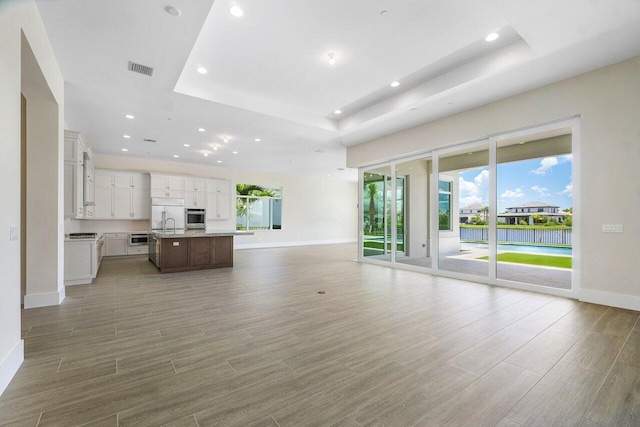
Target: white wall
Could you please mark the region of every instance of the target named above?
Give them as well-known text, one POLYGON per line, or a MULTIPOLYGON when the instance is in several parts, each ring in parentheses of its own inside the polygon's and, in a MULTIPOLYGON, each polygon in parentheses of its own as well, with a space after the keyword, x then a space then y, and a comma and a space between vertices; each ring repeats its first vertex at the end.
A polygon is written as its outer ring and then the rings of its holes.
POLYGON ((406 155, 509 131, 533 126, 580 115, 579 147, 573 154, 580 171, 578 186, 581 210, 574 213, 574 219, 580 218, 580 240, 582 259, 578 261, 580 282, 579 299, 640 310, 640 265, 637 261, 640 257, 640 222, 636 219, 640 208, 640 166, 640 56, 515 96, 349 148, 347 154, 349 167, 355 167, 378 162, 388 158, 406 155), (602 224, 622 224, 624 233, 601 233, 602 224))
MULTIPOLYGON (((234 184, 239 183, 255 184, 270 187, 282 187, 283 205, 282 219, 283 223, 283 230, 258 231, 252 236, 239 236, 234 239, 236 248, 261 247, 346 242, 357 241, 357 183, 329 179, 324 179, 232 169, 211 166, 117 156, 95 154, 94 159, 95 168, 148 172, 182 174, 229 180, 234 184)), ((148 221, 114 221, 68 220, 65 224, 65 232, 84 231, 118 231, 113 229, 121 226, 121 231, 148 230, 148 221)), ((235 219, 221 222, 219 228, 235 229, 235 219)), ((86 141, 90 147, 92 141, 86 141)))
MULTIPOLYGON (((63 95, 64 83, 35 3, 26 1, 0 1, 0 141, 2 141, 2 154, 0 158, 0 180, 2 187, 0 209, 0 390, 1 393, 23 360, 23 346, 21 338, 20 315, 20 240, 10 241, 9 234, 10 226, 20 226, 21 162, 20 152, 21 148, 21 70, 22 33, 28 42, 38 65, 38 72, 42 74, 53 96, 59 105, 63 105, 63 95)), ((55 218, 58 212, 57 207, 49 206, 55 218)), ((54 137, 50 144, 61 143, 54 137)), ((51 287, 57 287, 58 283, 51 283, 51 287)))

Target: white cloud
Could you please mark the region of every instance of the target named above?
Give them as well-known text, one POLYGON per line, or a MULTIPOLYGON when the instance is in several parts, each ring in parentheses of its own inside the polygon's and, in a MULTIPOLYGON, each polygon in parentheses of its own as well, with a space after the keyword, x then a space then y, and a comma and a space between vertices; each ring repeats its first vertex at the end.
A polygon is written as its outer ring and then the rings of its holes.
POLYGON ((550 194, 547 188, 538 186, 539 185, 535 185, 530 189, 532 190, 536 192, 537 192, 540 197, 545 197, 550 195, 550 194))
POLYGON ((563 191, 558 193, 560 195, 569 196, 567 197, 572 197, 572 182, 570 182, 570 183, 566 185, 564 190, 563 191))
POLYGON ((564 155, 556 157, 547 157, 542 159, 538 168, 529 172, 537 175, 544 175, 551 171, 553 167, 554 167, 562 163, 568 162, 572 162, 572 154, 567 154, 569 155, 564 155))
POLYGON ((500 198, 510 198, 508 199, 520 198, 524 197, 524 193, 523 193, 521 188, 520 187, 513 190, 509 190, 509 189, 505 190, 500 196, 500 198))
POLYGON ((536 169, 531 171, 529 172, 538 175, 544 175, 551 171, 551 169, 555 166, 559 164, 558 159, 555 157, 545 157, 547 158, 543 158, 540 162, 540 166, 536 169))
POLYGON ((460 207, 477 204, 487 203, 487 193, 489 177, 489 171, 484 168, 472 181, 466 181, 461 175, 459 179, 459 190, 460 194, 459 199, 460 207))

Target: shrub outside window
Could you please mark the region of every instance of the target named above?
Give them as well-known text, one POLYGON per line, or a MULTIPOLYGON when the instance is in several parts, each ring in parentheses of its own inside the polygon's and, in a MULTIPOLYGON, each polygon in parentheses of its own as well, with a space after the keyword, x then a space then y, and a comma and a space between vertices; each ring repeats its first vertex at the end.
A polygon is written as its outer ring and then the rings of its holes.
POLYGON ((267 187, 250 184, 237 184, 236 188, 237 192, 236 201, 236 229, 242 231, 278 230, 282 228, 282 188, 267 187))

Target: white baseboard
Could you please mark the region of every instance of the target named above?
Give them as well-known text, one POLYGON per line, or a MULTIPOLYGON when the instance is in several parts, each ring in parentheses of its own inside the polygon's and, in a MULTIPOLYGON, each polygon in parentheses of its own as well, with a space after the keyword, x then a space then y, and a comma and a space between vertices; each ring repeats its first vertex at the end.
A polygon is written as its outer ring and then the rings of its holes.
POLYGON ((640 311, 640 297, 631 295, 600 291, 585 289, 581 289, 579 292, 579 300, 581 301, 598 304, 616 307, 631 310, 640 311))
POLYGON ((5 359, 5 360, 0 363, 0 396, 2 395, 24 360, 24 341, 20 340, 11 351, 5 359))
POLYGON ((24 308, 27 309, 40 307, 57 305, 61 304, 65 297, 65 287, 63 286, 56 292, 43 293, 33 294, 26 294, 24 297, 24 308))
POLYGON ((267 248, 287 247, 300 246, 318 245, 327 244, 334 244, 349 243, 353 243, 359 241, 356 239, 336 239, 334 240, 324 240, 304 241, 282 242, 261 243, 239 244, 234 244, 234 249, 244 249, 267 248))

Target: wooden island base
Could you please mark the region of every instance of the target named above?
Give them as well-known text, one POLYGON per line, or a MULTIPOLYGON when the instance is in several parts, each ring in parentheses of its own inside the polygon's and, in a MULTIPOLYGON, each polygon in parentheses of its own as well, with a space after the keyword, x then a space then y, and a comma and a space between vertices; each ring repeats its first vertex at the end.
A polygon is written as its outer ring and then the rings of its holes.
POLYGON ((158 238, 157 243, 159 246, 157 265, 161 273, 169 273, 208 269, 233 267, 233 236, 210 236, 186 237, 164 237, 158 238))

